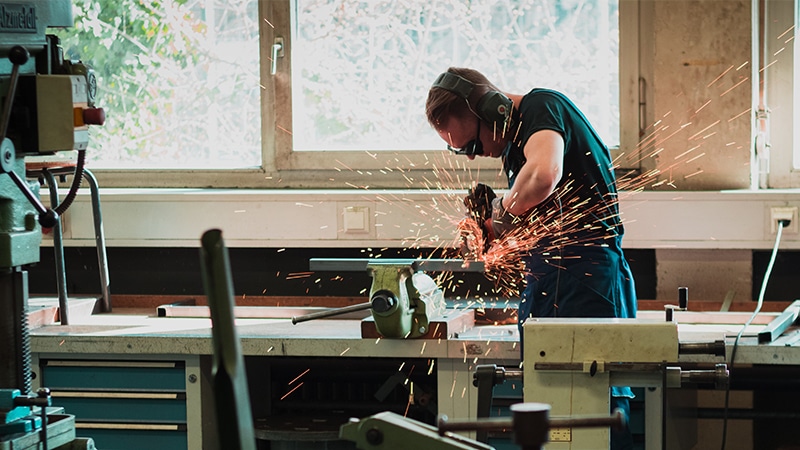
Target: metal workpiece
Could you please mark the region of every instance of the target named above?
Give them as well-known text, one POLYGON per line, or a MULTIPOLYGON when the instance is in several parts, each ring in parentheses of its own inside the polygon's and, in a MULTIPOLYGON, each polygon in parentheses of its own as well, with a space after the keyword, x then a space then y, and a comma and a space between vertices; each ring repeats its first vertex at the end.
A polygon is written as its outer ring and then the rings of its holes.
POLYGON ((312 258, 309 262, 309 269, 313 271, 331 271, 335 272, 352 271, 364 271, 370 266, 409 266, 413 271, 440 272, 471 272, 480 273, 485 272, 485 265, 483 261, 474 261, 462 259, 407 259, 377 258, 373 259, 345 258, 312 258))
POLYGON ((758 334, 758 343, 770 343, 779 337, 797 321, 800 314, 800 300, 795 300, 792 304, 787 307, 781 314, 772 321, 762 330, 758 334))

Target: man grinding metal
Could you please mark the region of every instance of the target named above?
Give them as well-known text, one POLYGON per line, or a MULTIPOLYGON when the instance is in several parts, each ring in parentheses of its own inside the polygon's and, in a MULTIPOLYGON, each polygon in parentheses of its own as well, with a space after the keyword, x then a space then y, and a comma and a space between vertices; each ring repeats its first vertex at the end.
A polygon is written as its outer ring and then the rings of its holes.
MULTIPOLYGON (((468 68, 450 68, 438 77, 429 91, 426 106, 427 119, 453 153, 473 159, 477 156, 501 158, 509 187, 504 195, 497 197, 489 186, 479 184, 470 190, 465 202, 469 212, 467 220, 476 220, 475 229, 485 229, 487 245, 535 227, 538 240, 523 256, 525 286, 518 309, 518 325, 522 342, 522 324, 528 317, 589 317, 632 318, 636 317, 636 297, 633 277, 621 247, 624 230, 619 215, 616 182, 608 148, 579 109, 563 94, 552 90, 536 88, 524 95, 504 93, 479 72, 468 68)), ((629 417, 629 400, 633 395, 629 387, 611 387, 611 409, 620 408, 629 417)), ((611 449, 633 448, 630 431, 611 431, 611 449)), ((465 245, 484 245, 478 239, 465 240, 465 245)), ((479 253, 478 249, 468 248, 471 253, 479 253)))

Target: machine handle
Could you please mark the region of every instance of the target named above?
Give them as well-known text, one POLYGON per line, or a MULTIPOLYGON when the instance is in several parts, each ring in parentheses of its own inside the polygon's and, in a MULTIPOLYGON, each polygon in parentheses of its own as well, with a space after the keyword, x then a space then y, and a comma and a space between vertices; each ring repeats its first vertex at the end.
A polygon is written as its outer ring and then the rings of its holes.
POLYGON ((10 49, 8 58, 12 64, 12 72, 11 72, 9 89, 5 99, 2 114, 0 118, 0 143, 5 139, 10 119, 10 114, 15 95, 19 74, 19 68, 27 62, 30 56, 28 50, 21 46, 17 45, 10 49))
POLYGON ((349 306, 311 313, 306 315, 292 317, 292 323, 295 324, 302 322, 329 317, 340 315, 352 312, 370 309, 372 305, 371 301, 366 303, 363 303, 349 306))

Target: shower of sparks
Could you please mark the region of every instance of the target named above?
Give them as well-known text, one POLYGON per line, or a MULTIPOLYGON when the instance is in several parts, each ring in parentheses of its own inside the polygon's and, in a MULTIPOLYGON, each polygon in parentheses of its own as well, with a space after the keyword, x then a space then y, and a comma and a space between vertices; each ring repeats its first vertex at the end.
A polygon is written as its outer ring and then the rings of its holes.
POLYGON ((414 404, 414 386, 413 382, 411 382, 409 390, 409 394, 407 403, 406 408, 403 415, 405 417, 407 417, 410 407, 410 406, 414 404))
POLYGON ((309 278, 312 274, 313 276, 314 272, 296 272, 292 273, 288 273, 286 276, 286 280, 289 280, 303 278, 309 278))
POLYGON ((299 383, 298 385, 293 388, 281 397, 280 400, 283 400, 303 385, 303 383, 299 383))
POLYGON ((306 374, 310 371, 310 368, 304 371, 288 383, 290 385, 294 384, 295 382, 306 374))

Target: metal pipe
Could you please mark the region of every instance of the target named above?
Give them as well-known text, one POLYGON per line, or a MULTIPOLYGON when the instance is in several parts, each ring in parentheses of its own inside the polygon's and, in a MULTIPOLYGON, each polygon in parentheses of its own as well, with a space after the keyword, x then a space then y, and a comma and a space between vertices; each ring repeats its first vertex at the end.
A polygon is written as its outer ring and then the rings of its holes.
POLYGON ((98 264, 101 285, 102 305, 102 311, 108 313, 112 312, 112 307, 110 297, 110 285, 103 223, 100 200, 98 183, 94 175, 88 169, 84 168, 83 175, 89 184, 90 188, 93 217, 98 264))
MULTIPOLYGON (((52 228, 53 234, 53 244, 55 260, 57 280, 57 289, 59 305, 59 319, 61 325, 69 325, 68 296, 65 259, 64 253, 62 220, 59 216, 52 228)), ((42 174, 48 186, 51 203, 53 210, 58 206, 59 202, 58 182, 52 172, 44 167, 42 174)))

